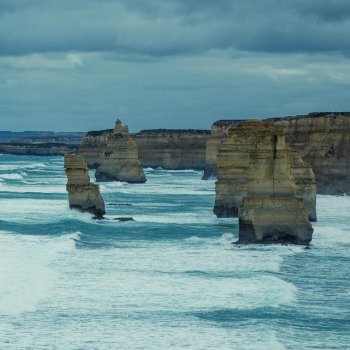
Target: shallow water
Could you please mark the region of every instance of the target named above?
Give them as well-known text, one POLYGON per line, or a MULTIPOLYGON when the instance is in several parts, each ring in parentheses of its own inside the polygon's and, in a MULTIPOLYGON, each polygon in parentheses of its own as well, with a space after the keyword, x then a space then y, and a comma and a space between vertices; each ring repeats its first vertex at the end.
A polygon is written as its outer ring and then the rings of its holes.
POLYGON ((94 221, 89 214, 73 211, 68 208, 62 157, 23 157, 0 155, 0 349, 279 349, 348 349, 350 342, 350 283, 349 274, 350 252, 350 197, 318 196, 318 222, 314 224, 315 231, 311 249, 295 246, 256 246, 238 247, 230 245, 238 236, 237 219, 217 219, 212 213, 214 198, 214 180, 202 181, 200 171, 170 171, 146 169, 147 183, 139 186, 113 182, 100 185, 106 204, 108 221, 94 221), (136 221, 124 222, 110 220, 120 216, 132 216, 136 221))

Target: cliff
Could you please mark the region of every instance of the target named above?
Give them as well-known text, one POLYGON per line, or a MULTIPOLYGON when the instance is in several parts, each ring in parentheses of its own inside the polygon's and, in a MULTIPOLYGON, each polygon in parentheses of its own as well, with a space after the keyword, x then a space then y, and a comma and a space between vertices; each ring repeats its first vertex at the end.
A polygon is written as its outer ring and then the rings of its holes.
POLYGON ((140 163, 138 153, 138 147, 134 137, 129 135, 127 126, 122 126, 121 122, 118 119, 113 133, 109 136, 109 140, 102 154, 100 165, 96 171, 95 175, 97 181, 123 181, 131 183, 143 183, 147 181, 140 163))
POLYGON ((287 143, 294 149, 299 151, 303 159, 312 166, 315 174, 317 187, 317 192, 323 194, 333 194, 340 195, 345 193, 350 195, 350 113, 313 113, 306 116, 279 118, 281 119, 271 119, 274 123, 284 129, 287 143))
POLYGON ((78 149, 78 145, 69 145, 62 143, 39 143, 35 144, 31 143, 0 143, 0 153, 19 155, 26 155, 49 156, 63 156, 66 152, 75 151, 78 149))
MULTIPOLYGON (((311 165, 315 175, 316 180, 317 192, 323 194, 350 194, 350 113, 336 113, 327 112, 323 113, 313 113, 303 116, 294 116, 282 118, 265 119, 283 128, 288 145, 293 149, 298 151, 305 162, 311 165)), ((221 120, 214 123, 211 129, 211 135, 208 139, 206 153, 206 163, 204 179, 217 176, 217 157, 218 151, 227 135, 228 131, 231 126, 237 125, 238 120, 221 120)))
POLYGON ((291 152, 285 141, 284 130, 268 122, 256 121, 247 121, 230 128, 217 155, 218 179, 216 183, 216 196, 214 208, 214 213, 220 217, 238 216, 239 208, 244 197, 274 197, 279 198, 294 197, 303 199, 307 216, 312 221, 316 221, 316 192, 314 176, 311 168, 303 162, 296 152, 291 152))
POLYGON ((64 160, 64 165, 66 174, 68 179, 66 187, 68 193, 69 203, 70 207, 93 213, 98 218, 102 218, 105 213, 105 205, 102 196, 100 195, 99 186, 90 182, 90 179, 87 165, 83 157, 74 153, 66 153, 64 160))
POLYGON ((306 219, 303 209, 303 200, 295 198, 244 198, 241 205, 239 219, 239 237, 238 244, 263 243, 289 243, 303 245, 307 245, 312 239, 313 230, 311 225, 306 219))
POLYGON ((153 130, 143 130, 135 135, 139 150, 139 157, 143 167, 152 167, 154 168, 161 167, 165 169, 176 170, 190 169, 199 170, 203 170, 205 166, 205 157, 206 141, 209 131, 201 130, 180 130, 157 129, 153 130))
MULTIPOLYGON (((139 153, 139 157, 142 167, 151 167, 155 168, 160 167, 171 170, 181 170, 186 169, 203 170, 206 162, 205 160, 206 140, 210 133, 208 130, 183 130, 161 129, 156 129, 152 130, 144 130, 135 134, 131 134, 136 140, 139 153)), ((109 130, 97 131, 87 133, 84 138, 82 143, 79 148, 79 154, 84 155, 90 168, 97 168, 101 163, 104 151, 113 134, 113 129, 109 130)))
MULTIPOLYGON (((304 244, 310 242, 312 235, 312 228, 308 221, 303 199, 297 197, 298 187, 293 177, 291 167, 293 156, 285 141, 285 137, 282 129, 268 122, 258 121, 247 121, 229 129, 228 135, 218 153, 218 178, 216 190, 217 197, 215 203, 214 212, 222 208, 221 193, 224 193, 229 202, 223 203, 230 208, 233 214, 239 215, 239 243, 292 242, 290 243, 304 244), (226 196, 229 191, 231 198, 226 196)), ((296 169, 300 169, 302 165, 298 163, 296 169)))
POLYGON ((91 131, 86 133, 79 148, 78 153, 83 156, 86 161, 89 168, 95 169, 99 167, 102 159, 103 153, 111 137, 112 137, 113 129, 106 129, 108 130, 95 131, 91 131))

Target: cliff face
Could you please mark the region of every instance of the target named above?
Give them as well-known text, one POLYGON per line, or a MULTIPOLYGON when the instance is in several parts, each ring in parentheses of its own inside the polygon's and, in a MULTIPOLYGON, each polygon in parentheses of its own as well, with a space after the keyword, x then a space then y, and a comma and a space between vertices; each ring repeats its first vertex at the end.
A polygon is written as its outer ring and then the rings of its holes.
POLYGON ((138 147, 134 138, 129 135, 127 126, 122 126, 120 121, 118 120, 115 128, 102 154, 101 164, 96 171, 96 180, 101 181, 123 181, 131 183, 142 183, 146 182, 146 178, 138 157, 138 147))
POLYGON ((223 120, 216 122, 212 125, 211 130, 211 134, 207 137, 205 157, 205 165, 204 169, 203 180, 212 178, 216 178, 218 173, 217 162, 217 157, 218 151, 222 145, 223 142, 226 138, 228 134, 229 129, 233 126, 237 125, 243 121, 241 120, 223 120))
POLYGON ((316 185, 315 176, 312 167, 308 164, 302 160, 300 153, 297 151, 292 151, 291 169, 291 173, 294 179, 296 186, 296 194, 298 198, 302 198, 304 201, 304 205, 306 213, 308 217, 309 221, 317 221, 316 208, 316 185))
POLYGON ((311 165, 314 171, 316 179, 318 193, 325 194, 350 194, 350 113, 315 113, 307 116, 303 116, 296 118, 290 117, 278 119, 272 119, 273 122, 284 129, 287 143, 294 149, 298 150, 301 154, 302 158, 311 165))
MULTIPOLYGON (((305 116, 301 116, 267 119, 276 125, 282 127, 285 133, 286 141, 291 148, 297 150, 301 155, 303 160, 311 165, 316 178, 317 192, 323 194, 350 194, 350 113, 312 113, 305 116)), ((212 127, 212 134, 208 139, 206 153, 206 166, 204 175, 204 179, 217 176, 217 157, 218 151, 227 136, 228 129, 232 126, 237 124, 236 120, 225 120, 215 122, 212 127)))
POLYGON ((68 194, 70 207, 93 213, 96 217, 101 218, 105 213, 105 205, 102 196, 100 195, 99 186, 90 182, 90 179, 87 165, 83 157, 74 153, 66 153, 64 160, 64 164, 65 170, 68 180, 66 187, 68 194))
MULTIPOLYGON (((203 170, 206 162, 205 160, 206 140, 210 133, 209 131, 201 130, 179 130, 157 129, 155 130, 145 130, 135 134, 131 134, 135 139, 138 147, 139 155, 139 159, 143 167, 160 167, 171 170, 181 170, 186 169, 203 170)), ((101 164, 104 151, 112 136, 113 129, 99 132, 91 132, 87 133, 79 149, 79 154, 83 155, 86 159, 90 168, 96 168, 101 164)))
POLYGON ((24 143, 2 143, 0 146, 0 153, 20 155, 27 155, 50 156, 57 156, 55 155, 63 156, 66 152, 73 151, 77 150, 78 146, 76 145, 69 145, 61 143, 40 143, 36 144, 28 143, 30 144, 24 143))
POLYGON ((244 197, 272 197, 276 198, 297 197, 305 200, 305 210, 310 220, 316 221, 316 197, 314 176, 311 168, 303 162, 296 152, 291 152, 285 141, 283 129, 275 126, 271 123, 259 121, 247 121, 231 128, 223 142, 217 157, 218 173, 218 180, 216 184, 216 195, 214 213, 220 217, 230 217, 238 215, 240 205, 244 197))
MULTIPOLYGON (((221 208, 223 204, 230 207, 234 215, 238 214, 240 223, 239 238, 239 243, 271 242, 271 243, 283 241, 304 244, 311 240, 312 228, 308 221, 303 199, 297 197, 298 188, 293 177, 291 168, 292 154, 285 141, 283 129, 276 127, 271 123, 259 121, 248 121, 240 124, 230 129, 228 135, 218 153, 218 166, 219 174, 216 191, 217 195, 214 212, 221 208), (224 197, 229 203, 221 203, 221 191, 229 192, 231 197, 224 197)), ((297 164, 297 169, 301 168, 301 164, 297 164)))
POLYGON ((101 164, 103 153, 108 143, 112 136, 113 129, 107 129, 109 130, 93 131, 89 132, 85 135, 79 148, 78 153, 83 156, 87 163, 88 167, 94 169, 98 168, 101 164))
POLYGON ((197 130, 173 130, 160 129, 156 130, 145 130, 135 134, 136 139, 139 149, 139 157, 143 167, 161 167, 165 169, 176 170, 189 169, 202 170, 205 166, 205 157, 206 141, 209 131, 197 130))
POLYGON ((239 241, 236 243, 288 243, 306 245, 312 240, 312 236, 313 230, 311 225, 306 219, 303 208, 303 200, 295 198, 244 198, 241 205, 239 217, 239 241))

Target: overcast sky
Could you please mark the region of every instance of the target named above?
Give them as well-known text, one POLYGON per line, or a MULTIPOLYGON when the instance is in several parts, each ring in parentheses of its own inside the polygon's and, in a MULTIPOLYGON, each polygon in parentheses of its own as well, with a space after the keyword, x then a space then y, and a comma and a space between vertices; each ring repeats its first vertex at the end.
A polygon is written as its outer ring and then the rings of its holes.
POLYGON ((350 0, 52 0, 0 0, 0 130, 32 130, 83 131, 111 128, 117 116, 134 131, 147 128, 209 128, 213 121, 220 119, 270 117, 308 113, 314 111, 350 111, 350 0))

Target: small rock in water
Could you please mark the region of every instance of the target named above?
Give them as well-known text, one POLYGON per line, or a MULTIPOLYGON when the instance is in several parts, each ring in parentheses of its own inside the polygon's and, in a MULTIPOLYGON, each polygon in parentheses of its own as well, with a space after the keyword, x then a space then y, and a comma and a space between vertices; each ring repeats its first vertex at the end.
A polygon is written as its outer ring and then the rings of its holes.
POLYGON ((126 203, 108 203, 108 206, 132 206, 132 204, 126 203))
POLYGON ((113 220, 116 220, 121 222, 130 221, 136 221, 131 217, 119 217, 117 218, 113 218, 113 220))

